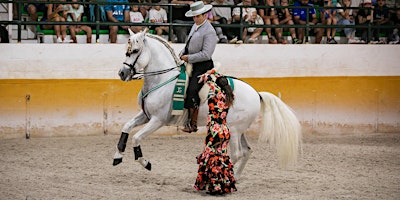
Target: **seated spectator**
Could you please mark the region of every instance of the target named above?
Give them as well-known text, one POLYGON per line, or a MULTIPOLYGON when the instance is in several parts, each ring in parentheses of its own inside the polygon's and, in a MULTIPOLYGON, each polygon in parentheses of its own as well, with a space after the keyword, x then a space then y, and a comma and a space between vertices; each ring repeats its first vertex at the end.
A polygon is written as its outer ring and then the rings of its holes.
POLYGON ((391 15, 391 21, 392 25, 396 26, 395 30, 394 28, 391 34, 390 33, 388 39, 390 44, 400 44, 399 35, 398 30, 400 30, 400 11, 399 7, 396 7, 397 9, 394 14, 391 15))
MULTIPOLYGON (((314 25, 318 23, 318 19, 317 17, 316 10, 313 5, 308 2, 308 0, 300 0, 300 2, 298 1, 294 2, 294 6, 304 6, 311 7, 308 9, 308 13, 307 13, 307 9, 303 8, 294 8, 293 11, 294 20, 295 24, 306 25, 307 15, 308 14, 309 16, 309 20, 311 20, 307 23, 310 25, 314 25)), ((323 34, 324 33, 324 29, 320 28, 314 28, 310 30, 313 30, 316 35, 315 43, 319 45, 322 40, 323 34)), ((303 41, 305 34, 305 28, 298 28, 298 34, 299 42, 297 43, 303 43, 303 41)))
MULTIPOLYGON (((152 7, 153 6, 147 5, 140 5, 139 7, 139 11, 141 12, 145 22, 149 21, 148 20, 148 14, 149 12, 152 7)), ((144 3, 155 3, 151 0, 133 0, 133 2, 144 3)), ((161 1, 159 0, 157 0, 157 3, 161 1)))
MULTIPOLYGON (((244 24, 250 25, 255 24, 259 25, 264 23, 262 19, 257 13, 257 11, 255 7, 235 7, 232 12, 233 23, 237 24, 241 24, 240 18, 244 24), (240 15, 241 13, 242 11, 242 15, 240 15)), ((248 43, 254 43, 259 35, 260 35, 263 29, 264 28, 249 27, 244 29, 242 34, 242 38, 240 38, 240 28, 235 28, 237 37, 236 37, 230 41, 230 43, 234 43, 241 44, 246 38, 248 33, 251 33, 248 43)), ((242 3, 237 4, 239 5, 248 6, 252 6, 251 0, 242 0, 242 3)))
MULTIPOLYGON (((323 9, 319 12, 321 12, 321 18, 322 24, 327 25, 336 25, 337 23, 336 13, 336 9, 326 8, 328 9, 323 9)), ((334 38, 336 33, 336 28, 328 28, 330 27, 326 28, 327 41, 325 42, 328 44, 337 44, 337 42, 334 38)), ((324 0, 324 7, 333 7, 332 2, 332 0, 324 0)))
MULTIPOLYGON (((81 22, 82 20, 82 15, 84 12, 83 5, 79 4, 68 4, 68 13, 63 17, 68 19, 66 20, 69 22, 81 22)), ((92 37, 92 30, 89 26, 85 25, 69 25, 68 27, 70 31, 71 38, 73 43, 77 43, 76 33, 77 33, 83 30, 84 32, 85 30, 87 38, 86 41, 87 43, 91 43, 92 37)), ((72 0, 72 2, 78 2, 78 0, 72 0)))
POLYGON ((195 1, 189 1, 173 0, 169 0, 169 3, 176 4, 180 4, 183 6, 173 6, 172 9, 172 17, 171 21, 174 23, 184 24, 188 26, 173 26, 173 31, 176 36, 176 42, 181 43, 185 43, 188 35, 191 28, 194 23, 193 18, 184 16, 187 10, 188 10, 188 6, 192 4, 195 1))
MULTIPOLYGON (((45 3, 44 2, 42 3, 27 3, 24 7, 24 11, 27 12, 32 22, 33 21, 38 21, 38 12, 41 12, 45 17, 47 14, 47 8, 45 3)), ((14 15, 14 19, 18 19, 18 12, 20 10, 19 5, 18 3, 14 3, 13 6, 14 15), (15 12, 16 10, 17 12, 15 12)), ((29 29, 35 34, 35 38, 37 33, 36 26, 36 25, 29 25, 28 28, 29 29)), ((40 0, 43 1, 45 0, 40 0)))
MULTIPOLYGON (((340 25, 355 25, 355 22, 353 14, 353 9, 349 8, 350 7, 351 7, 352 1, 350 0, 342 0, 336 4, 336 7, 340 9, 337 10, 337 15, 338 20, 337 24, 340 25)), ((354 43, 359 43, 360 41, 355 39, 355 35, 356 29, 353 27, 347 27, 343 28, 337 28, 337 32, 341 32, 343 30, 345 34, 347 39, 347 43, 351 44, 354 43)))
MULTIPOLYGON (((98 21, 97 20, 101 22, 106 22, 108 21, 104 7, 104 5, 96 4, 89 4, 89 12, 85 14, 88 14, 88 17, 89 21, 94 22, 98 21), (97 8, 99 11, 99 19, 96 19, 96 12, 97 8)), ((101 24, 100 29, 107 29, 110 27, 102 25, 101 24)), ((90 2, 96 2, 96 0, 90 0, 90 2)), ((94 24, 92 27, 92 28, 96 28, 94 24)))
POLYGON ((0 43, 9 43, 9 34, 7 28, 2 25, 0 25, 0 43))
MULTIPOLYGON (((131 9, 129 13, 130 18, 130 22, 135 23, 142 23, 144 22, 144 18, 142 14, 139 10, 139 5, 131 5, 130 7, 131 9)), ((129 28, 133 31, 132 32, 136 33, 141 31, 144 30, 145 27, 141 26, 132 26, 129 28)))
POLYGON ((28 14, 32 21, 38 21, 38 12, 42 12, 46 17, 47 11, 46 4, 44 3, 28 3, 24 8, 24 9, 28 14))
MULTIPOLYGON (((224 34, 223 36, 222 28, 220 27, 213 26, 216 32, 219 42, 220 43, 228 43, 227 37, 224 34)), ((214 23, 214 19, 212 11, 211 10, 206 13, 206 18, 210 23, 214 23)), ((212 0, 203 0, 204 5, 210 4, 212 0)))
MULTIPOLYGON (((272 0, 260 0, 259 2, 259 6, 269 6, 267 7, 258 9, 258 14, 259 12, 261 18, 263 18, 264 24, 269 25, 273 24, 275 25, 279 24, 279 22, 274 6, 274 1, 272 0)), ((268 38, 269 43, 272 44, 276 44, 277 42, 276 38, 273 36, 272 35, 271 28, 265 28, 268 38)), ((283 41, 282 33, 282 29, 278 28, 275 28, 275 35, 280 39, 280 43, 284 42, 283 41), (280 37, 279 35, 280 33, 280 37)))
MULTIPOLYGON (((285 24, 289 25, 293 25, 294 23, 292 18, 292 14, 289 10, 289 8, 277 8, 276 11, 278 16, 279 24, 283 25, 285 24)), ((292 42, 293 44, 297 44, 299 43, 299 39, 297 39, 296 34, 295 28, 283 28, 283 30, 287 30, 288 29, 292 38, 292 42)), ((281 0, 280 3, 281 6, 287 6, 289 5, 288 0, 281 0)))
MULTIPOLYGON (((358 11, 357 19, 357 24, 362 25, 367 25, 371 23, 372 23, 373 19, 372 3, 371 0, 363 0, 365 1, 361 4, 361 8, 358 11)), ((368 32, 368 28, 360 28, 361 36, 361 43, 365 43, 370 41, 372 37, 371 36, 368 32)))
MULTIPOLYGON (((161 6, 160 5, 156 5, 152 8, 150 9, 149 14, 149 19, 150 23, 156 23, 160 24, 164 23, 168 23, 167 13, 165 9, 161 8, 161 6)), ((157 35, 161 36, 164 33, 162 32, 169 33, 169 27, 167 26, 154 25, 150 27, 150 30, 154 30, 155 31, 157 35)), ((152 3, 158 3, 161 1, 159 0, 153 0, 152 3)))
MULTIPOLYGON (((213 15, 213 23, 216 24, 231 24, 232 22, 232 17, 231 8, 229 7, 219 7, 213 6, 216 5, 233 5, 233 3, 226 0, 216 0, 210 4, 212 3, 213 7, 211 11, 213 15)), ((220 39, 220 43, 223 43, 228 42, 224 40, 232 40, 234 37, 229 27, 220 27, 222 30, 222 35, 223 35, 220 39)))
MULTIPOLYGON (((69 8, 67 5, 57 4, 46 4, 47 7, 46 16, 43 16, 42 21, 63 22, 67 21, 66 20, 63 16, 67 13, 69 8)), ((56 42, 59 43, 68 43, 71 41, 66 39, 66 34, 67 36, 66 29, 67 31, 66 25, 50 25, 46 24, 41 26, 41 29, 47 30, 54 29, 56 36, 56 42)))
MULTIPOLYGON (((130 10, 130 6, 128 5, 116 4, 118 5, 107 4, 106 6, 105 4, 105 9, 108 20, 108 21, 113 22, 130 22, 130 18, 129 14, 130 10)), ((109 26, 110 34, 110 43, 116 43, 117 39, 118 29, 124 30, 128 30, 129 26, 109 26)), ((107 0, 107 2, 130 3, 127 1, 129 0, 107 0)))
POLYGON ((380 27, 390 25, 389 10, 389 9, 386 4, 386 0, 377 0, 377 4, 374 8, 373 17, 373 24, 379 27, 373 29, 373 39, 372 43, 379 43, 383 44, 387 42, 387 38, 385 38, 380 39, 380 33, 382 33, 387 37, 389 34, 389 29, 383 28, 380 27))

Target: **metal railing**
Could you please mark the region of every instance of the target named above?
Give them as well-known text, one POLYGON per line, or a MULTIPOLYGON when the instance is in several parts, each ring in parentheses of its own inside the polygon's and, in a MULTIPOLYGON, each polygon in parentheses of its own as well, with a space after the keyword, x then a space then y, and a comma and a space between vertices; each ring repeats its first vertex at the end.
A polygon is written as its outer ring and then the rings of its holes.
MULTIPOLYGON (((17 41, 21 43, 21 33, 23 25, 85 25, 94 26, 96 31, 96 42, 99 38, 100 30, 100 26, 108 26, 112 25, 125 26, 151 26, 158 25, 169 26, 171 31, 175 26, 192 26, 192 24, 178 23, 172 23, 173 10, 173 6, 187 7, 189 11, 189 5, 175 4, 170 3, 166 4, 154 3, 127 3, 113 2, 111 3, 103 1, 93 2, 88 2, 84 1, 80 2, 52 1, 38 1, 16 0, 0 0, 0 3, 14 4, 18 7, 17 19, 15 20, 0 21, 0 24, 9 25, 17 25, 18 29, 17 41), (129 5, 150 6, 159 5, 163 7, 167 7, 168 19, 168 23, 149 23, 145 22, 143 23, 121 22, 104 22, 100 20, 100 11, 99 6, 96 6, 95 13, 95 21, 67 22, 39 21, 22 21, 23 5, 27 3, 41 3, 64 4, 76 4, 76 3, 84 5, 101 5, 103 6, 107 4, 120 5, 129 5)), ((217 27, 240 28, 240 37, 241 37, 244 29, 249 27, 262 28, 305 28, 305 38, 307 42, 310 35, 309 30, 312 28, 359 28, 368 29, 368 39, 372 34, 372 29, 376 28, 385 29, 392 29, 396 27, 393 25, 382 26, 371 23, 366 24, 344 25, 337 25, 309 24, 310 20, 308 14, 306 19, 306 24, 292 24, 294 25, 281 24, 277 25, 273 24, 263 24, 259 25, 253 24, 243 23, 242 16, 242 9, 240 9, 240 23, 236 24, 212 24, 217 27)), ((273 6, 273 8, 287 8, 293 9, 297 8, 302 9, 306 9, 306 12, 309 13, 309 9, 343 9, 343 7, 320 7, 316 8, 308 6, 273 6)), ((236 7, 253 7, 257 9, 268 8, 272 8, 271 6, 249 6, 227 5, 212 5, 215 7, 228 7, 232 9, 236 7)), ((171 41, 172 35, 172 31, 169 32, 168 39, 171 41)), ((360 7, 347 7, 347 9, 360 9, 360 7)), ((399 8, 390 8, 388 9, 396 11, 399 8)), ((365 9, 372 9, 370 8, 362 8, 365 9)))

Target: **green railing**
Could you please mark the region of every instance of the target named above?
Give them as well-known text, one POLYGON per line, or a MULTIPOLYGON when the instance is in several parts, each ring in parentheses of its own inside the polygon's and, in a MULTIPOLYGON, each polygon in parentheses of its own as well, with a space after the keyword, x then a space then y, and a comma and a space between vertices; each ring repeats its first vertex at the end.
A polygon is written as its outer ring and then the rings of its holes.
MULTIPOLYGON (((170 4, 150 3, 116 3, 118 2, 108 3, 103 1, 93 2, 88 2, 84 1, 80 2, 50 1, 38 1, 16 0, 0 0, 0 3, 12 3, 18 7, 17 20, 12 20, 0 21, 0 24, 8 25, 10 24, 18 26, 18 32, 17 41, 21 43, 21 32, 23 24, 24 25, 88 25, 94 27, 94 32, 96 35, 96 42, 99 38, 100 28, 102 26, 118 25, 123 26, 147 26, 158 25, 169 26, 171 31, 175 26, 193 26, 190 24, 178 23, 174 23, 171 21, 173 13, 173 6, 185 6, 189 11, 189 5, 176 4, 168 3, 170 4), (100 21, 100 11, 98 6, 96 6, 95 15, 95 22, 88 21, 78 22, 59 22, 37 21, 22 21, 23 8, 25 3, 41 3, 64 4, 78 3, 84 5, 104 5, 108 4, 119 5, 137 5, 142 6, 146 5, 148 6, 159 5, 167 8, 168 18, 168 23, 156 24, 158 23, 142 23, 120 22, 106 22, 100 21)), ((392 29, 396 27, 393 25, 379 26, 372 23, 360 25, 361 24, 349 25, 324 25, 320 24, 312 25, 309 24, 309 15, 307 15, 306 24, 282 25, 267 25, 265 24, 259 25, 243 23, 235 24, 213 24, 213 26, 220 27, 240 28, 240 34, 242 34, 244 28, 252 27, 261 28, 305 28, 305 38, 307 43, 310 35, 309 30, 311 28, 368 28, 368 38, 370 38, 373 28, 388 29, 392 29)), ((322 7, 314 8, 306 6, 274 6, 274 8, 288 8, 292 9, 297 8, 306 9, 308 14, 309 9, 343 9, 336 7, 322 7)), ((258 9, 264 8, 268 8, 271 6, 249 6, 227 5, 212 5, 215 7, 229 7, 232 9, 236 7, 254 7, 258 9)), ((169 32, 168 38, 171 41, 172 36, 172 31, 169 32)), ((348 7, 348 9, 361 9, 358 7, 348 7)), ((396 10, 396 8, 388 8, 391 10, 396 10)), ((243 12, 241 8, 239 12, 243 12)))

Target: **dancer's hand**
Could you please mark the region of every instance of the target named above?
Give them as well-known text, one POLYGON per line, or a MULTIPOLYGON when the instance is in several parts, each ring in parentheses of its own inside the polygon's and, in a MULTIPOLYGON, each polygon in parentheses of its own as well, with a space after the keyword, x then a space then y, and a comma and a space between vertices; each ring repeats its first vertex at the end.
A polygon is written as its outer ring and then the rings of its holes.
POLYGON ((197 76, 200 78, 198 82, 199 83, 204 82, 204 84, 207 80, 207 76, 210 74, 205 73, 204 74, 197 76))

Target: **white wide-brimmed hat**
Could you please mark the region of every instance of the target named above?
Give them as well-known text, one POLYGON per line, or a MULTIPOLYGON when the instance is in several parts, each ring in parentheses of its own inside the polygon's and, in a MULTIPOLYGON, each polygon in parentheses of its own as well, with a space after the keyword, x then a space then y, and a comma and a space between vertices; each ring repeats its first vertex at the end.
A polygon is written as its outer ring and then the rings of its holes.
POLYGON ((212 5, 204 5, 203 1, 196 1, 190 5, 190 10, 185 13, 185 16, 188 17, 192 17, 205 13, 211 9, 212 7, 212 5))

